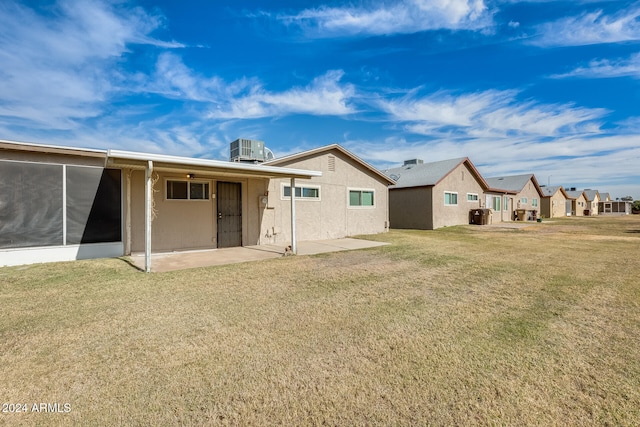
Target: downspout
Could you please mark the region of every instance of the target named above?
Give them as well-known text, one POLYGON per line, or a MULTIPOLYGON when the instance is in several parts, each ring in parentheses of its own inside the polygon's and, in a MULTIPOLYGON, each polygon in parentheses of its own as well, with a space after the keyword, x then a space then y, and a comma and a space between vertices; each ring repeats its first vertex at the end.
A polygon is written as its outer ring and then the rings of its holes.
POLYGON ((145 201, 145 272, 149 273, 151 270, 151 241, 152 221, 153 185, 152 181, 153 165, 153 161, 148 161, 147 167, 145 171, 145 194, 146 192, 145 201))
POLYGON ((296 227, 295 204, 295 178, 290 178, 291 198, 291 239, 292 243, 291 247, 293 255, 297 254, 297 246, 296 227))

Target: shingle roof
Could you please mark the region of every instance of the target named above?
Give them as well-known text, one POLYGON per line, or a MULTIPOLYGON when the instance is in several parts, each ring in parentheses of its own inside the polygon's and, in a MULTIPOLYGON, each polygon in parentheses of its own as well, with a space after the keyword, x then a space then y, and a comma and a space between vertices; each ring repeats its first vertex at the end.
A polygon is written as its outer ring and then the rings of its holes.
POLYGON ((588 190, 584 190, 584 192, 588 201, 592 201, 595 200, 595 197, 597 193, 599 196, 599 192, 596 190, 592 190, 590 189, 588 190))
POLYGON ((396 184, 389 187, 389 189, 425 186, 431 186, 435 185, 459 165, 464 162, 469 161, 467 157, 459 158, 428 163, 416 164, 410 164, 395 168, 388 169, 383 171, 384 174, 395 180, 396 184))
POLYGON ((575 199, 579 198, 583 193, 583 191, 566 191, 567 194, 570 198, 575 199))
POLYGON ((513 191, 518 192, 522 191, 525 186, 532 178, 534 174, 524 174, 522 175, 518 175, 498 177, 488 178, 485 179, 489 186, 493 188, 513 191))
POLYGON ((541 191, 542 189, 543 196, 548 197, 552 196, 562 187, 560 186, 547 186, 545 187, 541 187, 541 191))

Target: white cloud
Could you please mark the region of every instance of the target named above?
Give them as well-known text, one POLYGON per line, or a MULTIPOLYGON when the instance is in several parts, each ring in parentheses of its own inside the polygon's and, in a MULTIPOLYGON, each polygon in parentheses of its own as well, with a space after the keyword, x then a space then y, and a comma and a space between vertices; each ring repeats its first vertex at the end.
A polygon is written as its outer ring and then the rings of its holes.
POLYGON ((152 38, 148 35, 160 25, 160 18, 145 13, 142 9, 120 7, 100 1, 65 0, 57 3, 44 14, 11 1, 0 3, 0 69, 0 119, 20 124, 27 122, 30 126, 54 129, 67 129, 75 127, 74 120, 99 115, 103 101, 122 83, 122 77, 114 66, 127 51, 127 45, 138 43, 177 47, 177 43, 165 43, 152 38))
POLYGON ((423 98, 416 98, 413 94, 398 100, 385 100, 379 102, 380 108, 388 113, 391 120, 407 122, 406 130, 414 133, 435 137, 457 135, 463 137, 493 137, 526 135, 539 136, 558 136, 577 132, 588 133, 599 133, 599 127, 596 121, 605 115, 606 110, 581 108, 570 105, 540 104, 531 102, 520 102, 516 99, 517 91, 502 91, 491 90, 483 92, 455 96, 445 92, 439 92, 423 98))
POLYGON ((608 59, 592 60, 586 67, 578 67, 568 73, 553 75, 552 78, 565 78, 572 77, 595 78, 630 77, 640 78, 640 52, 625 59, 610 60, 608 59))
POLYGON ((295 114, 326 115, 347 115, 356 112, 350 101, 356 92, 351 84, 339 84, 344 73, 336 69, 316 78, 308 85, 304 87, 295 87, 282 92, 269 92, 259 85, 255 85, 250 88, 247 94, 234 98, 222 100, 217 109, 211 109, 207 117, 217 119, 257 118, 295 114))
POLYGON ((640 40, 640 8, 636 7, 622 10, 612 15, 607 15, 602 11, 587 13, 574 17, 569 17, 537 26, 538 37, 531 38, 530 43, 539 46, 577 46, 608 43, 614 43, 640 40))
POLYGON ((310 37, 325 37, 359 35, 386 35, 398 33, 413 33, 422 31, 443 29, 460 30, 482 30, 493 26, 492 15, 483 0, 406 0, 398 2, 378 2, 369 8, 352 6, 344 7, 333 7, 323 6, 311 9, 307 9, 295 15, 281 16, 283 22, 300 26, 310 37))
POLYGON ((340 70, 329 71, 313 80, 305 87, 294 87, 281 92, 268 91, 257 78, 243 78, 233 81, 226 81, 216 76, 210 77, 199 75, 183 63, 179 56, 169 53, 165 53, 159 56, 153 80, 146 85, 145 90, 185 101, 194 101, 212 104, 205 116, 211 119, 251 119, 280 116, 292 114, 329 115, 339 116, 351 114, 356 111, 350 102, 356 92, 353 85, 339 83, 345 73, 340 70))

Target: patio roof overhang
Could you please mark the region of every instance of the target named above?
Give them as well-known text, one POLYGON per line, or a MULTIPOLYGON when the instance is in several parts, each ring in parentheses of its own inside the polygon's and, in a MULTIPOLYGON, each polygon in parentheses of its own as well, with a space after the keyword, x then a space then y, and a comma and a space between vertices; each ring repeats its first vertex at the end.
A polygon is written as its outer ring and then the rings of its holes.
MULTIPOLYGON (((166 171, 186 173, 197 173, 206 176, 241 178, 289 178, 291 188, 295 188, 295 182, 296 178, 305 179, 322 176, 322 171, 315 171, 254 164, 241 163, 153 154, 123 151, 119 150, 108 150, 106 163, 108 167, 129 168, 145 171, 145 272, 151 272, 151 241, 153 190, 153 184, 152 173, 159 171, 166 171)), ((296 247, 295 192, 292 192, 291 201, 291 219, 292 251, 296 254, 296 247)))
POLYGON ((115 150, 107 150, 107 167, 113 167, 146 170, 149 162, 153 162, 153 170, 158 171, 193 173, 197 172, 209 176, 239 177, 250 178, 293 178, 308 179, 322 176, 322 172, 272 166, 215 160, 192 158, 115 150))

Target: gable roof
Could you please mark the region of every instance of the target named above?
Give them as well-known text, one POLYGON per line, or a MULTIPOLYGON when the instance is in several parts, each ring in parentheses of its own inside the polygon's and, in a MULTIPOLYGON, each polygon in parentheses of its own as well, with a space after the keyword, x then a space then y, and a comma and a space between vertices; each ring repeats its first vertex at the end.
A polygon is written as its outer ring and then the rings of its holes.
POLYGON ((394 184, 395 182, 386 175, 343 147, 338 144, 331 144, 325 146, 274 159, 262 163, 262 165, 277 165, 297 160, 303 158, 325 153, 334 150, 338 151, 351 159, 380 178, 388 184, 394 184))
POLYGON ((489 185, 494 188, 508 190, 517 193, 522 191, 527 183, 531 180, 540 196, 543 197, 543 192, 536 179, 534 174, 523 174, 521 175, 503 176, 499 177, 487 178, 486 180, 489 185))
MULTIPOLYGON (((581 196, 582 196, 584 192, 582 191, 566 191, 568 198, 573 199, 577 199, 581 196)), ((586 200, 586 195, 585 198, 586 200)))
POLYGON ((395 181, 395 185, 391 186, 390 189, 429 186, 435 186, 461 164, 466 164, 482 187, 485 191, 489 187, 484 179, 477 170, 468 157, 458 158, 428 163, 414 164, 406 164, 400 167, 389 169, 382 171, 388 176, 395 181))
POLYGON ((594 201, 596 196, 600 197, 598 190, 585 189, 583 192, 585 193, 585 198, 586 196, 587 201, 594 201))
POLYGON ((543 196, 544 197, 550 197, 554 196, 559 190, 562 193, 565 198, 569 198, 567 193, 563 187, 561 186, 546 186, 541 188, 543 196))
POLYGON ((603 201, 609 200, 610 199, 610 195, 607 191, 606 193, 600 193, 601 199, 603 201))

